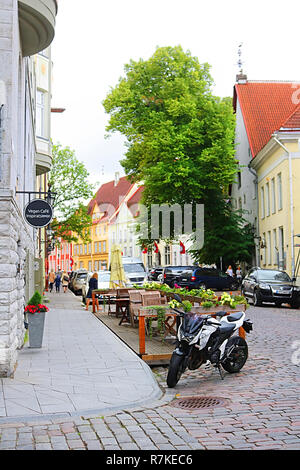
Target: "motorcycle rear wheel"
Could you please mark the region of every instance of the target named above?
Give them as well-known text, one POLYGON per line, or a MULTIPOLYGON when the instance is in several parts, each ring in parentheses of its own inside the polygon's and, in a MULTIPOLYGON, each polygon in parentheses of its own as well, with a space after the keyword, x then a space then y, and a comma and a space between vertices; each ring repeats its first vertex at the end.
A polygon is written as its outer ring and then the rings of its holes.
POLYGON ((246 342, 243 338, 238 336, 234 336, 229 340, 227 344, 227 348, 234 346, 234 347, 228 358, 223 362, 222 361, 222 366, 227 372, 232 373, 236 373, 240 371, 246 362, 248 357, 248 347, 246 342))
POLYGON ((184 356, 179 356, 178 354, 174 353, 173 353, 170 361, 168 373, 167 378, 167 384, 169 388, 171 388, 175 387, 184 371, 184 356))

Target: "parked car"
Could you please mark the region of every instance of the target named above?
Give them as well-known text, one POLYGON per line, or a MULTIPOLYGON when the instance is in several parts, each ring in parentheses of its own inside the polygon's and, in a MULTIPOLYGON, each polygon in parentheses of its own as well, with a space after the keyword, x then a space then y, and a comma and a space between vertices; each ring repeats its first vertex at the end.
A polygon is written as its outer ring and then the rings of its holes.
POLYGON ((77 271, 73 271, 69 274, 69 278, 68 287, 71 291, 72 289, 72 281, 76 272, 77 271))
POLYGON ((287 273, 283 271, 268 269, 262 269, 255 267, 257 268, 252 268, 243 280, 241 289, 244 296, 252 299, 255 306, 261 306, 263 302, 272 302, 278 307, 285 303, 291 305, 292 308, 299 308, 300 304, 300 287, 295 285, 296 278, 291 279, 287 273))
POLYGON ((158 280, 158 276, 162 274, 163 270, 163 268, 159 266, 155 267, 154 267, 149 270, 148 279, 151 281, 156 281, 158 280))
MULTIPOLYGON (((97 272, 98 276, 98 289, 109 289, 110 279, 110 271, 106 271, 102 270, 97 272)), ((86 297, 89 287, 89 281, 92 276, 94 273, 93 272, 89 272, 85 281, 85 282, 82 287, 82 301, 85 305, 86 301, 86 297)), ((97 297, 99 301, 103 300, 103 298, 101 295, 97 297)))
POLYGON ((123 265, 126 277, 128 278, 129 284, 130 285, 136 284, 137 285, 142 286, 143 284, 147 279, 147 273, 145 267, 143 263, 139 258, 123 257, 122 260, 123 265))
POLYGON ((86 270, 77 270, 75 274, 71 284, 73 293, 76 295, 81 295, 82 293, 82 287, 86 280, 88 273, 88 271, 86 270))
POLYGON ((160 276, 160 282, 161 282, 168 285, 169 287, 173 288, 175 283, 179 284, 178 283, 177 281, 182 272, 189 270, 191 270, 194 268, 191 266, 167 266, 163 268, 163 272, 160 276))
POLYGON ((192 267, 194 268, 189 268, 182 272, 176 282, 180 287, 186 288, 189 290, 202 288, 207 289, 211 288, 217 290, 236 290, 238 287, 238 283, 236 279, 226 273, 214 268, 192 267))

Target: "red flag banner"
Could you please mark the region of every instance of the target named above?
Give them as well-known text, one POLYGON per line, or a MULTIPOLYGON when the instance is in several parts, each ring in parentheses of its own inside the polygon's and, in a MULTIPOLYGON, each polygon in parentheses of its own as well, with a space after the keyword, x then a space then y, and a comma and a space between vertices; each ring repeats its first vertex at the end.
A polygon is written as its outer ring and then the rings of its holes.
POLYGON ((180 254, 185 254, 186 253, 185 246, 180 240, 180 254))
POLYGON ((158 253, 159 251, 159 249, 157 244, 154 240, 154 253, 158 253))

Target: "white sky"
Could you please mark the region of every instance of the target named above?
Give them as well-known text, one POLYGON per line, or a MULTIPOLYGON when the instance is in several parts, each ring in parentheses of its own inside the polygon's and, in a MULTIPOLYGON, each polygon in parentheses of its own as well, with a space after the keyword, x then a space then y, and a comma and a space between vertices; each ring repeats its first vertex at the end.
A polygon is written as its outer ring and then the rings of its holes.
POLYGON ((53 76, 52 106, 67 108, 63 114, 52 114, 52 140, 74 150, 78 159, 84 162, 90 174, 90 181, 101 184, 113 179, 115 170, 124 173, 119 161, 125 153, 124 138, 117 134, 105 140, 105 128, 108 118, 101 103, 111 88, 117 84, 119 77, 124 76, 124 66, 129 60, 148 59, 158 47, 181 45, 185 51, 190 50, 193 56, 198 56, 200 63, 207 62, 211 65, 211 74, 215 83, 213 93, 219 96, 231 96, 238 68, 238 45, 243 42, 242 52, 243 68, 249 80, 291 80, 300 82, 299 31, 299 1, 254 0, 250 2, 231 0, 89 0, 59 0, 55 39, 52 44, 53 76))

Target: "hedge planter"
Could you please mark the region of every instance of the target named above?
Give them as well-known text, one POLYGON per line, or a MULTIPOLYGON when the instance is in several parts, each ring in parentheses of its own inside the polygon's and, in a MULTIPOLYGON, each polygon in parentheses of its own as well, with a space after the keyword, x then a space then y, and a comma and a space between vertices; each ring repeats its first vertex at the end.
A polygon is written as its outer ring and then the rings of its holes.
POLYGON ((28 314, 27 319, 28 317, 29 344, 30 348, 41 348, 42 346, 44 329, 45 315, 46 312, 39 312, 32 314, 28 314))

